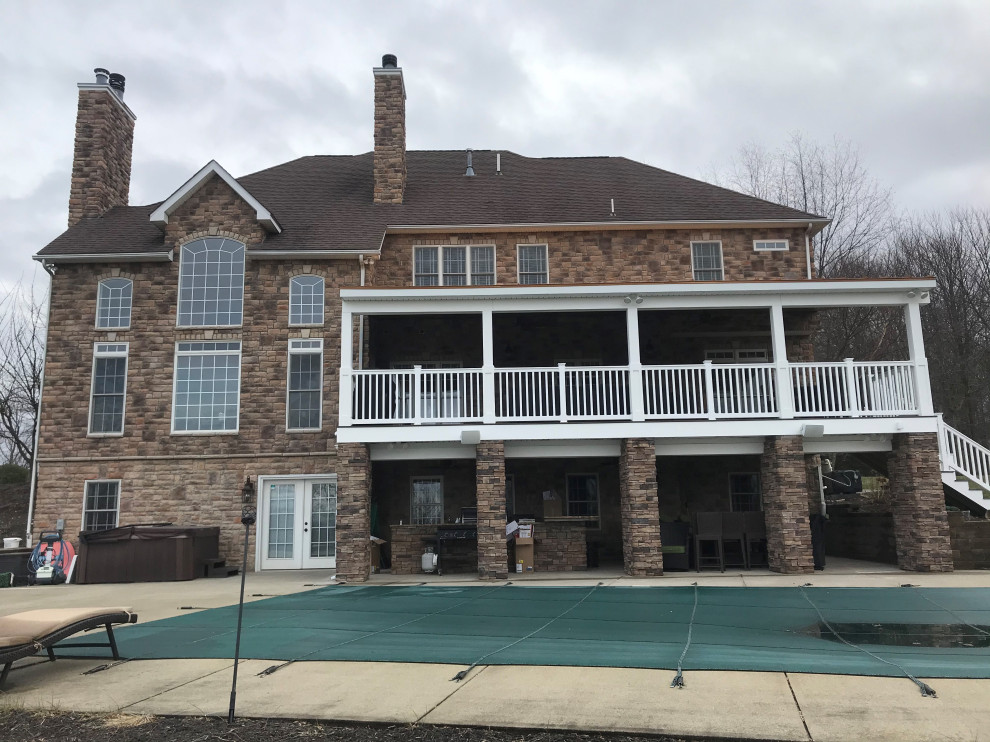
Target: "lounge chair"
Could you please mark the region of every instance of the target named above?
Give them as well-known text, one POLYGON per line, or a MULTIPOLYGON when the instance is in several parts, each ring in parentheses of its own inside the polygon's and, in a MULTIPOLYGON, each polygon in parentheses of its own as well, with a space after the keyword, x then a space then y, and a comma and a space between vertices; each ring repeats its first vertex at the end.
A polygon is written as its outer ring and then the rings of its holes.
POLYGON ((110 607, 85 607, 80 608, 58 608, 34 610, 0 617, 0 663, 3 667, 0 677, 0 688, 5 681, 12 664, 17 660, 35 655, 42 650, 46 651, 51 662, 56 660, 54 645, 66 638, 80 632, 100 627, 105 627, 108 643, 74 643, 60 645, 59 650, 71 647, 106 647, 110 649, 115 660, 120 659, 111 625, 136 623, 138 616, 128 608, 110 607))

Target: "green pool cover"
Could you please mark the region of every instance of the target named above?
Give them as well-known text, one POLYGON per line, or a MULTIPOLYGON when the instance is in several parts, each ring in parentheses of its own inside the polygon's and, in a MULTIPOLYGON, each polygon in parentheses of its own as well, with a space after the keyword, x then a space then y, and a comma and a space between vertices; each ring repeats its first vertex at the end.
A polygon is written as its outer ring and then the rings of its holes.
MULTIPOLYGON (((852 588, 618 587, 521 587, 510 585, 457 587, 413 586, 334 586, 245 604, 241 658, 281 660, 337 660, 497 665, 561 665, 675 669, 691 634, 683 669, 773 671, 867 675, 969 678, 990 678, 990 589, 852 588)), ((122 628, 117 634, 122 655, 131 658, 233 658, 237 605, 122 628)))

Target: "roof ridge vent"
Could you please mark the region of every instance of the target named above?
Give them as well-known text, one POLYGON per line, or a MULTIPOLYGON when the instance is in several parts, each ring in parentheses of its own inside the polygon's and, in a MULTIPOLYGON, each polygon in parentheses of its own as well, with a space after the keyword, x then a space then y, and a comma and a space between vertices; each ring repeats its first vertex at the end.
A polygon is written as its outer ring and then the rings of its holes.
POLYGON ((467 168, 464 176, 475 176, 475 172, 473 168, 472 161, 472 151, 469 147, 467 150, 467 168))

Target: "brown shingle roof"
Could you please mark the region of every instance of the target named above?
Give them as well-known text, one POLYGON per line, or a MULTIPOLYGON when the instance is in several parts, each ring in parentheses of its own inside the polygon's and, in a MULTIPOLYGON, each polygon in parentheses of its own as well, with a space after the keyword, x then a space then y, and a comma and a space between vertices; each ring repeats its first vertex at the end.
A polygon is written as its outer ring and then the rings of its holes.
MULTIPOLYGON (((641 222, 822 220, 816 216, 755 198, 620 157, 528 158, 509 152, 501 152, 502 175, 495 174, 495 151, 474 152, 475 177, 465 177, 466 152, 460 151, 411 151, 407 153, 407 183, 403 205, 373 204, 372 155, 305 157, 239 178, 240 183, 273 213, 284 231, 269 236, 264 246, 268 250, 317 250, 340 249, 377 250, 387 226, 616 223, 641 222), (615 216, 610 216, 610 199, 615 201, 615 216)), ((158 203, 148 206, 116 207, 100 218, 81 221, 40 251, 40 256, 163 251, 163 233, 148 220, 158 203)))

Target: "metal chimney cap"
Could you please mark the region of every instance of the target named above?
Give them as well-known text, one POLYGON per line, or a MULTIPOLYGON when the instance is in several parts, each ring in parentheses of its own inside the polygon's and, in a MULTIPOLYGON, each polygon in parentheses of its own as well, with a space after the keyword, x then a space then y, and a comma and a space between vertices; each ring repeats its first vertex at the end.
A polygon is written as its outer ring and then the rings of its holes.
POLYGON ((382 58, 382 68, 391 69, 397 69, 397 56, 393 54, 385 54, 382 58))
POLYGON ((96 84, 101 84, 105 85, 108 84, 109 76, 110 74, 108 70, 104 68, 95 68, 94 72, 96 76, 96 84))
POLYGON ((125 86, 125 77, 118 73, 111 73, 109 76, 109 86, 121 97, 123 97, 125 86))

